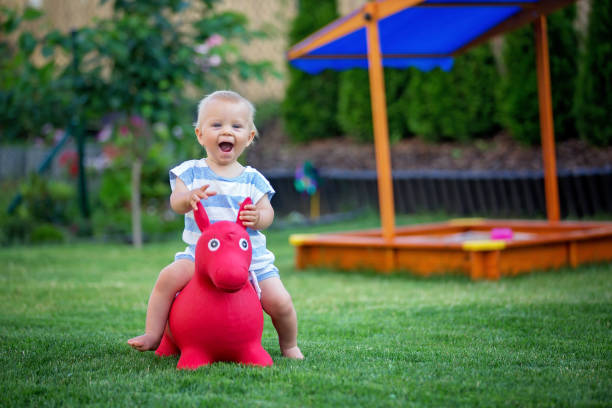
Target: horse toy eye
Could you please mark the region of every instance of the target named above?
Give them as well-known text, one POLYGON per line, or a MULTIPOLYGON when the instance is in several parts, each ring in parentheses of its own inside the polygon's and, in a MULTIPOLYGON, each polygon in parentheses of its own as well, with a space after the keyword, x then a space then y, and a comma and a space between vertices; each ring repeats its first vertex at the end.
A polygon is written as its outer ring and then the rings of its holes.
POLYGON ((219 239, 213 238, 208 242, 208 249, 211 251, 215 251, 219 249, 220 245, 219 239))
POLYGON ((248 242, 245 238, 241 238, 239 242, 239 245, 240 249, 244 250, 244 251, 248 250, 249 244, 248 246, 248 242))

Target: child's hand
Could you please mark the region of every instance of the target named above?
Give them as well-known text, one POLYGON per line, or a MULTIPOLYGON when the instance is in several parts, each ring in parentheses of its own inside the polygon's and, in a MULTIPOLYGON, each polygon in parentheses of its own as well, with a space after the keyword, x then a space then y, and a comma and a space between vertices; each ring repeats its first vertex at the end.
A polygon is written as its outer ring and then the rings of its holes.
POLYGON ((247 204, 249 205, 245 205, 240 213, 240 220, 245 227, 249 227, 255 229, 260 219, 260 211, 256 206, 252 204, 247 204))
POLYGON ((216 192, 212 191, 207 191, 209 185, 204 185, 199 188, 191 190, 188 198, 190 206, 192 207, 194 211, 197 211, 197 203, 202 199, 207 199, 208 197, 216 195, 216 192))

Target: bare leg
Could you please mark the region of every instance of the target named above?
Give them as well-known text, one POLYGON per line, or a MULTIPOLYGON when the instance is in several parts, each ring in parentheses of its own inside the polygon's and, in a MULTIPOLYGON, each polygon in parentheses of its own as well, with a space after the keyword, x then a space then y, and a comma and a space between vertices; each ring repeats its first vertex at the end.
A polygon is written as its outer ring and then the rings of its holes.
POLYGON ((279 343, 282 355, 286 357, 298 359, 303 359, 304 357, 297 344, 297 315, 290 296, 279 278, 274 277, 258 282, 262 292, 262 297, 261 299, 263 308, 271 318, 279 337, 279 343))
POLYGON ((143 335, 129 339, 127 343, 136 350, 142 351, 155 350, 159 345, 168 317, 169 310, 176 293, 182 289, 189 281, 193 275, 194 271, 194 262, 184 259, 180 259, 165 267, 161 271, 150 296, 147 311, 145 331, 143 335))

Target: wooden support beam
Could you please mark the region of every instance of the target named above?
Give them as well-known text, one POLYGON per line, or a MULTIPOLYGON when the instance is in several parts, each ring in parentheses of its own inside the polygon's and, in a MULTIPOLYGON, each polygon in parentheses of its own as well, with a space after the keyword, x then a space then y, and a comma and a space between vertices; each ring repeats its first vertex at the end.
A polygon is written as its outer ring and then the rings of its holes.
POLYGON ((547 31, 546 16, 540 15, 534 22, 534 27, 536 51, 536 57, 540 119, 541 139, 543 160, 547 217, 550 222, 556 222, 560 220, 559 196, 558 189, 556 164, 555 153, 554 130, 550 76, 547 31))
POLYGON ((373 120, 375 149, 378 183, 379 202, 382 228, 382 235, 385 241, 393 241, 395 234, 394 206, 390 150, 389 144, 385 89, 379 37, 377 10, 377 3, 369 2, 364 7, 364 17, 366 21, 370 88, 373 120))

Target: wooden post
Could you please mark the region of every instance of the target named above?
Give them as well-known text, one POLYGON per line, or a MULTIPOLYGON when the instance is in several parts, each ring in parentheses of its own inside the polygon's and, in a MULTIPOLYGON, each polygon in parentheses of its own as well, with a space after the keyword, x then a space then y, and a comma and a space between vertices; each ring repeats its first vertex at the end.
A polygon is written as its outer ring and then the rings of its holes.
POLYGON ((364 17, 366 21, 368 60, 368 66, 374 133, 379 202, 383 237, 387 242, 393 241, 395 235, 394 206, 391 165, 388 130, 384 78, 378 28, 377 5, 373 2, 368 2, 364 7, 364 17))
POLYGON ((559 198, 556 167, 554 133, 549 61, 546 16, 540 15, 533 24, 535 37, 538 90, 540 119, 541 137, 543 161, 547 215, 548 222, 556 222, 560 220, 559 198))

